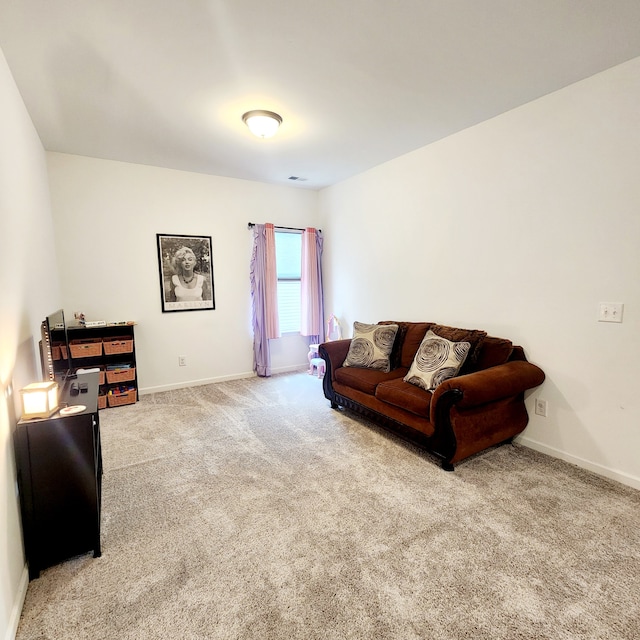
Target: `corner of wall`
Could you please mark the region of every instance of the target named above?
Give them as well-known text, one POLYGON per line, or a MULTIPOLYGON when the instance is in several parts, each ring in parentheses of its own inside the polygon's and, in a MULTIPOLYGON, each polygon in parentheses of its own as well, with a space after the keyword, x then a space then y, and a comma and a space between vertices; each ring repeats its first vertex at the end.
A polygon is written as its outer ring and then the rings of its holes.
POLYGON ((25 564, 20 581, 18 589, 8 622, 8 626, 5 633, 5 640, 15 640, 20 619, 22 610, 26 596, 29 582, 27 565, 25 564))

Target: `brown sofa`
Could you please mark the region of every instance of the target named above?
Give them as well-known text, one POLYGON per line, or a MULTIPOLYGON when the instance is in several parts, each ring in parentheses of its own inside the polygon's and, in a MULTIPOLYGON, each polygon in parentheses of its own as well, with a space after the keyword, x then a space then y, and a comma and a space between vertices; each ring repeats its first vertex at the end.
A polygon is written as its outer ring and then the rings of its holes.
POLYGON ((326 371, 323 381, 324 394, 334 409, 341 407, 364 415, 377 423, 426 448, 440 459, 443 469, 452 471, 455 463, 499 443, 507 442, 524 430, 529 419, 524 402, 524 392, 541 384, 546 376, 540 368, 527 361, 522 348, 505 339, 489 336, 483 331, 458 329, 433 323, 393 322, 398 328, 391 356, 391 368, 389 372, 343 365, 349 351, 350 339, 320 344, 319 353, 326 363, 326 371), (465 340, 471 343, 469 355, 458 375, 439 384, 432 393, 403 380, 428 329, 439 336, 454 341, 465 340))

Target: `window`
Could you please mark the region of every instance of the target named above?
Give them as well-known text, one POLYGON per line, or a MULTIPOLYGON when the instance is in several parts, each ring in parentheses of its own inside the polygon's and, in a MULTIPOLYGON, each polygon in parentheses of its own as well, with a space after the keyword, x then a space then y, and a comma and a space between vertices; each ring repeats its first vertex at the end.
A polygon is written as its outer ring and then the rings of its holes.
POLYGON ((301 232, 275 231, 277 281, 277 290, 280 333, 299 333, 301 328, 301 260, 302 238, 301 232))

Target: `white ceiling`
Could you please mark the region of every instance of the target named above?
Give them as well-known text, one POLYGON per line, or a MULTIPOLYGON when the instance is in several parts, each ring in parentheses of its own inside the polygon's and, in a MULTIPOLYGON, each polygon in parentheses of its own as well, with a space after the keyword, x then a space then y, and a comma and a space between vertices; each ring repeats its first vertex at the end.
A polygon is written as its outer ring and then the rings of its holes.
POLYGON ((324 187, 640 55, 640 0, 0 0, 0 45, 46 150, 317 189, 324 187), (285 119, 277 136, 266 141, 253 137, 240 119, 250 109, 276 110, 285 119), (306 178, 306 182, 289 182, 289 175, 306 178))

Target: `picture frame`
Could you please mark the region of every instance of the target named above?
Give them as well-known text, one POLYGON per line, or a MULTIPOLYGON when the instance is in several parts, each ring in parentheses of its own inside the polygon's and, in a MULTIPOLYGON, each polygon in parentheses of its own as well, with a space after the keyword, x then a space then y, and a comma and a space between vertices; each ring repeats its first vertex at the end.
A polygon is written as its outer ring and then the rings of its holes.
POLYGON ((204 236, 169 234, 156 234, 158 255, 162 312, 171 312, 205 310, 215 310, 212 245, 212 236, 204 236))

